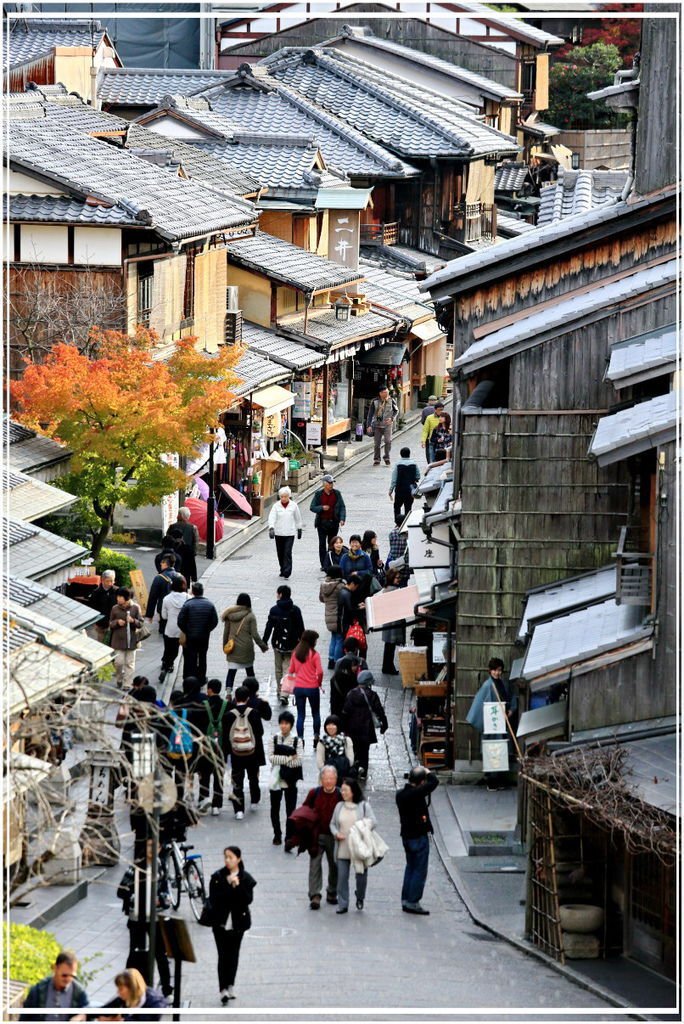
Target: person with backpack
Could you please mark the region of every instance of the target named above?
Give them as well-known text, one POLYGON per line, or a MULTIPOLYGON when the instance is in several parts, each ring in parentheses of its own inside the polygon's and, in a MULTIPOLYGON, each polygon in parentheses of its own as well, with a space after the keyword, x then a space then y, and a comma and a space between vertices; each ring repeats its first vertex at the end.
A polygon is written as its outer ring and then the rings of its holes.
POLYGON ((320 657, 315 647, 319 634, 311 630, 305 630, 298 645, 293 652, 288 671, 290 676, 294 678, 294 694, 297 710, 297 733, 304 747, 304 726, 307 700, 310 704, 313 720, 314 746, 317 741, 320 731, 320 697, 323 678, 323 670, 320 657))
POLYGON ((394 510, 395 520, 401 516, 402 520, 411 511, 414 500, 414 493, 421 476, 421 472, 416 462, 411 457, 411 449, 403 446, 400 451, 400 460, 394 465, 389 491, 389 498, 394 501, 394 510))
POLYGON ((240 593, 235 605, 229 607, 223 611, 221 618, 224 623, 223 638, 223 648, 227 662, 226 691, 230 696, 238 669, 244 669, 248 677, 254 677, 255 643, 264 652, 268 649, 268 645, 262 639, 258 630, 256 618, 252 610, 251 598, 247 593, 240 593))
POLYGON ((185 694, 180 690, 174 690, 169 697, 169 707, 166 714, 166 745, 162 752, 162 759, 168 772, 175 781, 180 802, 184 802, 186 782, 193 762, 194 746, 193 729, 188 708, 184 706, 185 694))
POLYGON ((303 805, 314 813, 319 829, 318 838, 315 847, 309 850, 310 858, 308 885, 310 908, 318 911, 321 905, 323 882, 322 862, 325 855, 328 866, 328 877, 326 891, 327 904, 337 905, 337 864, 335 858, 335 841, 330 831, 330 824, 334 810, 341 799, 337 773, 333 765, 324 765, 320 773, 320 785, 310 790, 305 799, 303 805))
POLYGON ((324 605, 325 624, 330 634, 330 639, 328 653, 328 669, 333 669, 336 661, 341 657, 342 651, 343 637, 340 631, 338 599, 338 594, 344 585, 341 568, 333 565, 326 569, 326 579, 320 584, 319 599, 324 605))
POLYGON ((257 679, 253 677, 248 677, 243 684, 249 693, 249 706, 256 709, 262 721, 270 721, 272 717, 272 710, 269 703, 259 697, 259 683, 257 679))
POLYGON ((251 810, 255 812, 261 796, 259 784, 259 770, 261 765, 266 763, 263 746, 263 723, 258 711, 249 705, 250 693, 246 686, 239 686, 235 694, 235 704, 229 711, 227 717, 228 738, 231 760, 232 801, 236 820, 243 820, 245 807, 244 782, 247 774, 250 792, 251 810))
POLYGON ((282 585, 277 588, 277 603, 271 607, 262 640, 267 644, 270 638, 274 655, 277 695, 281 704, 288 705, 289 697, 281 693, 281 681, 287 669, 294 649, 299 642, 304 631, 304 624, 300 608, 293 603, 291 596, 291 589, 289 585, 282 585))
POLYGON ((202 731, 204 735, 203 750, 198 759, 197 770, 199 777, 199 799, 198 810, 203 811, 210 809, 212 816, 219 816, 223 803, 223 788, 226 760, 229 753, 228 729, 224 727, 225 716, 231 706, 229 700, 221 696, 222 683, 218 678, 207 681, 207 696, 203 703, 206 717, 202 731), (213 778, 213 795, 210 795, 210 787, 213 778))
POLYGON ((335 715, 329 715, 324 722, 324 729, 316 749, 316 760, 318 768, 322 770, 325 765, 332 765, 336 770, 339 779, 350 775, 354 761, 354 750, 352 740, 342 732, 341 719, 335 715))
POLYGON ((160 572, 154 577, 150 589, 145 614, 147 621, 152 623, 155 613, 159 613, 159 632, 163 634, 164 630, 164 620, 161 615, 162 603, 164 599, 171 591, 173 580, 184 580, 183 576, 175 570, 175 556, 169 554, 162 556, 160 572))
POLYGON ((269 757, 272 768, 270 791, 271 823, 273 828, 273 845, 282 845, 283 840, 280 816, 280 809, 284 796, 286 822, 285 839, 289 839, 291 828, 288 819, 295 809, 297 801, 297 783, 303 778, 300 742, 293 730, 295 720, 291 711, 282 711, 278 718, 279 731, 271 738, 269 757))
MULTIPOLYGON (((149 838, 145 844, 145 866, 131 865, 126 869, 115 894, 122 902, 122 912, 126 915, 129 934, 129 953, 126 962, 126 968, 138 968, 147 982, 153 985, 154 979, 149 977, 149 940, 150 932, 149 909, 146 890, 150 882, 153 852, 153 842, 149 838)), ((173 990, 168 959, 158 921, 155 933, 155 957, 161 988, 164 996, 170 995, 173 990)), ((171 906, 168 882, 162 875, 159 860, 157 866, 157 908, 160 913, 168 912, 171 906)))
POLYGON ((379 697, 372 687, 375 679, 370 671, 363 671, 358 674, 356 687, 349 692, 344 705, 342 719, 345 730, 353 742, 359 779, 365 778, 368 770, 370 745, 377 743, 376 723, 383 735, 388 729, 387 717, 379 697))
POLYGON ((343 655, 336 663, 331 677, 330 700, 330 714, 341 717, 345 701, 348 694, 357 684, 358 673, 368 668, 367 663, 361 655, 359 641, 352 637, 348 637, 343 644, 343 655))

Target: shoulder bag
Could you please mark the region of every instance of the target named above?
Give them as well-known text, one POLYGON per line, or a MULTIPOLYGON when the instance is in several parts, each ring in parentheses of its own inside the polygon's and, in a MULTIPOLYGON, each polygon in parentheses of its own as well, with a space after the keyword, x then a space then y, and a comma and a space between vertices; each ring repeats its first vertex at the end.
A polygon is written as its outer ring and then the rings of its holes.
POLYGON ((243 625, 247 616, 245 616, 240 623, 236 632, 235 638, 230 637, 224 645, 223 648, 224 653, 227 655, 231 654, 235 647, 235 640, 239 635, 243 625))

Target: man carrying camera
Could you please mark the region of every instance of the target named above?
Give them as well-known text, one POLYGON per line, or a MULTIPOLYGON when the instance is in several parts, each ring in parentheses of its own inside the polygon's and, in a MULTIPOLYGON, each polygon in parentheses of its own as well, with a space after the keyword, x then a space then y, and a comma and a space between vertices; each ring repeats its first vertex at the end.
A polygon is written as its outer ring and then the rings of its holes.
POLYGON ((402 889, 402 910, 407 913, 426 916, 431 912, 422 907, 420 901, 423 895, 428 870, 429 850, 429 835, 433 830, 429 815, 430 795, 437 787, 439 783, 437 776, 422 766, 415 766, 405 777, 407 781, 404 787, 396 793, 396 801, 400 818, 401 834, 406 860, 406 865, 402 889))

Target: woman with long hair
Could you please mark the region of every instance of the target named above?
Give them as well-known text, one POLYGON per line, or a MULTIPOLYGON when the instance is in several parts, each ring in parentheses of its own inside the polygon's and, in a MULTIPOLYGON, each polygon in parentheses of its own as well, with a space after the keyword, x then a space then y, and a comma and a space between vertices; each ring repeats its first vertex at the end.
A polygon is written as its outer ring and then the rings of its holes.
POLYGON ((361 543, 361 550, 367 554, 371 561, 373 575, 377 577, 384 568, 384 564, 380 558, 380 553, 378 544, 377 535, 373 530, 366 530, 363 535, 361 543))
POLYGON ((223 648, 227 659, 226 696, 230 697, 236 675, 239 669, 244 668, 247 677, 254 677, 255 644, 264 652, 268 650, 268 645, 262 640, 252 608, 251 598, 247 593, 240 593, 237 598, 236 604, 225 609, 220 617, 224 623, 223 638, 223 648), (230 646, 230 650, 226 652, 226 646, 230 646))
POLYGON ((351 868, 354 866, 356 883, 355 887, 356 905, 357 910, 363 910, 367 884, 367 868, 363 867, 362 871, 358 870, 358 865, 353 865, 348 840, 353 824, 362 819, 368 819, 371 828, 375 828, 376 819, 369 802, 364 799, 362 790, 357 780, 348 777, 342 781, 341 788, 342 801, 335 806, 331 820, 330 829, 336 841, 335 848, 335 858, 338 870, 337 892, 338 906, 336 914, 348 913, 349 899, 349 884, 351 868))
MULTIPOLYGON (((134 968, 130 968, 120 972, 116 975, 114 982, 117 989, 117 996, 105 1006, 118 1008, 123 1011, 136 1009, 156 1009, 165 1007, 169 1005, 165 997, 155 989, 147 985, 140 971, 134 968)), ((157 1021, 161 1019, 161 1013, 130 1013, 122 1012, 113 1018, 118 1020, 157 1021)), ((101 1019, 112 1019, 110 1016, 101 1019)))
POLYGON ((245 871, 240 848, 236 846, 229 846, 224 849, 224 867, 212 874, 209 887, 209 901, 213 918, 212 927, 218 955, 218 978, 221 1004, 225 1005, 235 997, 234 985, 238 967, 240 948, 244 934, 251 926, 251 916, 249 907, 253 899, 253 891, 257 883, 252 876, 245 871))
POLYGON ((326 569, 326 576, 319 589, 319 600, 325 605, 325 623, 330 635, 330 639, 328 651, 328 670, 334 669, 335 663, 342 655, 343 636, 340 630, 338 599, 339 592, 344 586, 341 567, 332 565, 326 569))
POLYGON ((295 681, 294 694, 297 710, 297 720, 296 731, 304 747, 304 727, 307 699, 310 705, 313 721, 314 745, 318 739, 321 725, 320 710, 320 697, 323 674, 321 659, 315 648, 319 634, 311 630, 304 630, 299 643, 293 652, 288 671, 295 681))

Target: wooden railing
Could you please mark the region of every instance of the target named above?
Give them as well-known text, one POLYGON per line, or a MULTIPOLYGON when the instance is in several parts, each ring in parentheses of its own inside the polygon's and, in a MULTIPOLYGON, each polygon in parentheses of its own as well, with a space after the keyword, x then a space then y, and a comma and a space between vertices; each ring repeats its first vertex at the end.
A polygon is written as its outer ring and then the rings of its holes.
POLYGON ((491 204, 477 203, 468 204, 462 203, 454 207, 453 236, 466 244, 482 240, 493 240, 496 236, 496 207, 491 204))
POLYGON ((361 225, 361 243, 368 245, 377 245, 390 246, 396 244, 398 240, 398 231, 399 227, 398 222, 390 222, 392 223, 364 224, 361 225))
POLYGON ((616 604, 633 605, 650 608, 652 591, 652 576, 654 560, 652 553, 626 551, 628 527, 623 527, 620 532, 618 546, 614 556, 616 560, 616 604))

